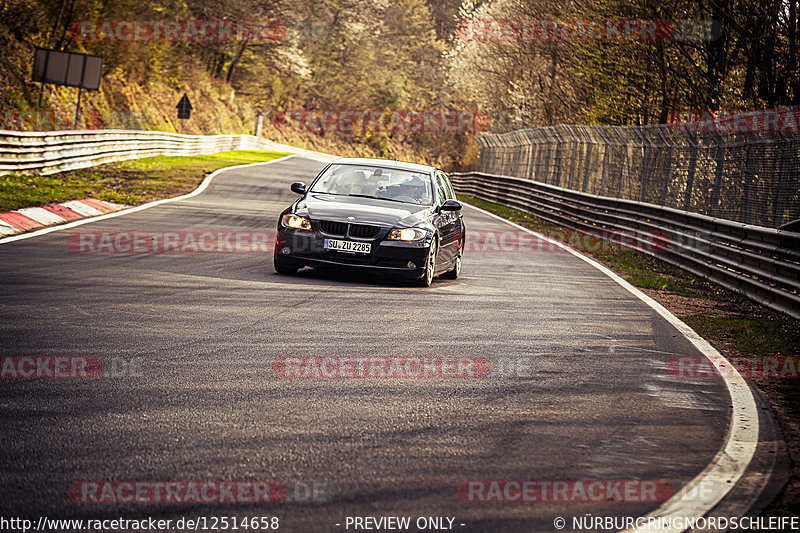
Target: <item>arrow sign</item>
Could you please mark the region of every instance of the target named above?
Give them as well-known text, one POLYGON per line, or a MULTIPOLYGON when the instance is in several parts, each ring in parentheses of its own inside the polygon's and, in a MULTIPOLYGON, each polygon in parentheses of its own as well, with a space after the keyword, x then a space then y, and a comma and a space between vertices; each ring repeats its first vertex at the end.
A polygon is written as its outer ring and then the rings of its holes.
POLYGON ((185 93, 179 102, 176 107, 178 110, 178 119, 189 119, 192 107, 187 95, 185 93))

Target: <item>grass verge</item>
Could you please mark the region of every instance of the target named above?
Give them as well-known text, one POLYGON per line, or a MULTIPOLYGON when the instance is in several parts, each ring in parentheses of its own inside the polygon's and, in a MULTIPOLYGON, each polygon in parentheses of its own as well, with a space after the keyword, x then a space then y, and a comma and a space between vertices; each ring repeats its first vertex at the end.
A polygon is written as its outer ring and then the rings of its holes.
MULTIPOLYGON (((800 355, 800 321, 759 305, 743 296, 646 254, 617 247, 608 247, 596 251, 586 250, 582 252, 602 263, 660 303, 712 344, 725 358, 750 357, 756 358, 800 355)), ((792 464, 789 482, 778 498, 761 512, 762 516, 798 516, 797 502, 800 498, 800 382, 796 379, 756 379, 755 383, 769 401, 781 427, 792 464)), ((461 200, 541 233, 562 233, 570 230, 541 220, 527 213, 467 195, 458 195, 461 200)))
POLYGON ((200 184, 207 174, 224 167, 272 160, 288 154, 265 151, 229 151, 210 155, 188 156, 159 156, 116 163, 110 163, 90 168, 60 173, 46 176, 13 174, 0 176, 0 212, 90 197, 126 205, 138 205, 156 200, 169 198, 190 192, 200 184))

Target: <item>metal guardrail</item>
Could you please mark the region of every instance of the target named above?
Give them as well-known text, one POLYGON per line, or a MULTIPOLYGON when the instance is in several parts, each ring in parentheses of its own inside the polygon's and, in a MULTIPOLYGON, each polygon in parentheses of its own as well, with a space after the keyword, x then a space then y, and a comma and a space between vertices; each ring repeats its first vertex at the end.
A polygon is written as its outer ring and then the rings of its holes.
POLYGON ((637 201, 595 195, 519 178, 482 173, 455 173, 450 178, 457 192, 467 194, 526 212, 546 221, 578 231, 595 235, 603 231, 627 233, 621 244, 647 253, 696 275, 716 282, 724 287, 743 294, 762 305, 800 319, 800 233, 746 224, 637 201))
POLYGON ((325 154, 295 148, 250 135, 186 135, 168 132, 154 131, 114 130, 32 132, 0 131, 0 175, 8 173, 34 173, 46 175, 116 161, 121 161, 158 155, 181 156, 208 154, 232 150, 264 150, 283 151, 316 158, 334 158, 325 154))

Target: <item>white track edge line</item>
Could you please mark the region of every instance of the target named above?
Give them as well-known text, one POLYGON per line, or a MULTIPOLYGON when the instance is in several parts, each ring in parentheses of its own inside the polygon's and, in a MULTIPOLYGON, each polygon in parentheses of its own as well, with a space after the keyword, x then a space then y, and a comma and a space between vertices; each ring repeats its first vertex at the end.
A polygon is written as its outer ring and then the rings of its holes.
MULTIPOLYGON (((724 445, 705 468, 685 486, 657 509, 645 516, 654 519, 679 517, 684 519, 699 518, 705 515, 729 493, 744 474, 755 453, 759 432, 759 416, 755 400, 748 384, 734 366, 728 363, 726 359, 702 337, 660 304, 597 261, 560 242, 482 209, 465 203, 466 206, 554 244, 599 270, 650 307, 671 324, 707 358, 722 376, 731 400, 731 419, 724 445)), ((649 528, 645 526, 631 529, 625 532, 658 531, 665 533, 681 533, 689 528, 676 526, 656 528, 649 528)))
POLYGON ((279 158, 267 161, 224 167, 215 171, 208 175, 200 185, 192 192, 176 197, 159 200, 138 206, 102 215, 90 217, 86 217, 69 223, 44 228, 36 231, 7 237, 0 239, 0 245, 16 241, 30 238, 56 231, 67 229, 89 223, 137 212, 166 203, 178 201, 190 198, 201 193, 206 189, 217 174, 225 171, 250 167, 258 165, 267 165, 288 159, 294 157, 301 157, 294 154, 290 154, 279 158))

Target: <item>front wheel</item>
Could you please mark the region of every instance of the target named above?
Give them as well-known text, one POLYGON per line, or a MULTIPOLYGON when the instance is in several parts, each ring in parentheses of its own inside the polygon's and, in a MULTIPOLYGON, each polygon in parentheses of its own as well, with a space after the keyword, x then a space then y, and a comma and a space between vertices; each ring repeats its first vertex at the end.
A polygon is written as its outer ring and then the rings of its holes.
POLYGON ((441 275, 442 278, 449 279, 457 279, 460 274, 462 259, 462 252, 459 251, 456 256, 453 268, 449 271, 441 275))
POLYGON ((428 255, 426 259, 425 272, 422 278, 418 281, 418 285, 424 287, 430 287, 432 283, 434 276, 436 264, 436 256, 438 248, 438 243, 436 239, 434 239, 431 244, 428 255))

